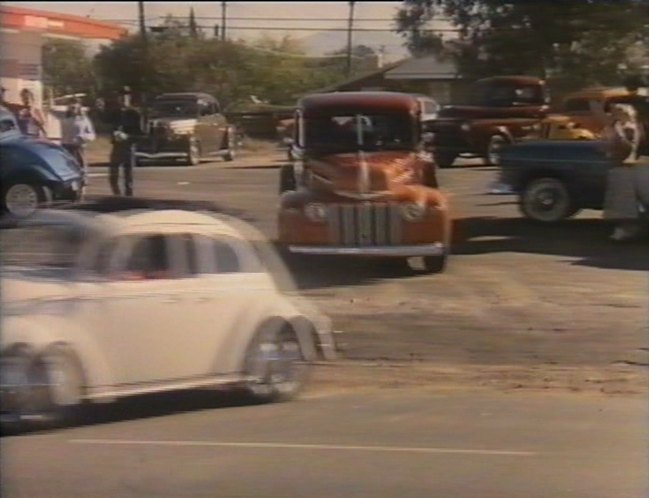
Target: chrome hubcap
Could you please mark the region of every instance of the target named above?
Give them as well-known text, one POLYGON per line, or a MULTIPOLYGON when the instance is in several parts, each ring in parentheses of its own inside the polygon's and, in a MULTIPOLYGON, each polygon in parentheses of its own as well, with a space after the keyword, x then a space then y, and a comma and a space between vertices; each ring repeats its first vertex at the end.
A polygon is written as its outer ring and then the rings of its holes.
POLYGON ((279 392, 289 392, 296 386, 295 369, 302 358, 299 345, 296 340, 288 337, 275 336, 259 343, 250 360, 249 377, 251 381, 251 386, 255 391, 265 393, 275 390, 279 392))
POLYGON ((25 184, 19 184, 10 187, 5 196, 5 204, 8 211, 13 215, 21 217, 31 215, 38 207, 38 194, 34 188, 25 184))

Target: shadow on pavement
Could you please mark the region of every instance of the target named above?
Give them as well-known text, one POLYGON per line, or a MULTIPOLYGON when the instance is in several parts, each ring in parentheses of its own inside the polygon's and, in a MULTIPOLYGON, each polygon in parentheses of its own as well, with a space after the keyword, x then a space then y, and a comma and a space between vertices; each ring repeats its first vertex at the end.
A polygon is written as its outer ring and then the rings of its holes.
MULTIPOLYGON (((66 427, 81 427, 159 417, 205 410, 221 409, 248 406, 252 406, 256 404, 239 392, 232 390, 208 390, 204 389, 128 397, 109 404, 91 404, 80 407, 73 416, 73 420, 66 427)), ((23 428, 16 426, 3 428, 2 437, 36 433, 44 430, 37 427, 23 428)))
POLYGON ((405 259, 383 259, 325 256, 305 256, 292 254, 282 251, 281 255, 296 285, 299 290, 318 289, 330 287, 363 285, 382 280, 397 279, 420 276, 422 272, 409 266, 405 259))
POLYGON ((642 271, 649 271, 649 238, 645 237, 639 241, 622 243, 610 241, 609 237, 612 231, 612 225, 597 219, 574 219, 547 226, 534 223, 521 218, 474 217, 456 220, 456 242, 453 248, 453 254, 464 255, 509 252, 544 254, 578 258, 573 264, 603 268, 642 271))

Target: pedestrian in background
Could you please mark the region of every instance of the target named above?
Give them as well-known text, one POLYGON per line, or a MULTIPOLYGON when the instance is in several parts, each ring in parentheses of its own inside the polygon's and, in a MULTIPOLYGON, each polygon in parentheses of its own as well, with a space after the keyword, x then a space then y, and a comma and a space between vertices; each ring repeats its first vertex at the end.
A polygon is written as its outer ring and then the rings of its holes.
POLYGON ((83 177, 83 187, 87 187, 87 162, 85 158, 85 148, 88 143, 95 140, 96 136, 92 123, 84 111, 80 102, 76 98, 68 107, 64 118, 62 122, 62 145, 77 161, 82 169, 83 177))
POLYGON ((0 86, 0 105, 8 110, 13 113, 17 120, 19 110, 23 107, 19 104, 6 101, 6 92, 7 92, 6 88, 0 86))
POLYGON ((25 135, 36 138, 45 138, 47 135, 45 128, 45 119, 41 110, 36 106, 33 92, 26 88, 20 92, 20 96, 22 104, 17 112, 17 119, 20 130, 25 135))
POLYGON ((124 185, 124 195, 133 196, 133 170, 135 162, 135 148, 137 139, 143 135, 143 121, 141 113, 131 105, 131 96, 127 87, 120 95, 118 100, 119 108, 113 117, 112 122, 113 131, 112 136, 112 149, 110 157, 110 170, 109 179, 111 188, 114 195, 121 195, 119 184, 119 171, 123 169, 124 185))
POLYGON ((613 104, 608 115, 604 110, 602 103, 591 102, 591 111, 606 123, 603 130, 603 138, 606 142, 608 155, 614 161, 614 166, 609 171, 605 196, 604 218, 615 221, 617 225, 610 239, 617 241, 627 241, 637 239, 643 232, 642 218, 645 214, 646 207, 643 201, 643 197, 649 190, 649 185, 644 185, 649 177, 645 173, 647 166, 638 165, 638 150, 642 135, 641 129, 634 108, 627 104, 613 104))

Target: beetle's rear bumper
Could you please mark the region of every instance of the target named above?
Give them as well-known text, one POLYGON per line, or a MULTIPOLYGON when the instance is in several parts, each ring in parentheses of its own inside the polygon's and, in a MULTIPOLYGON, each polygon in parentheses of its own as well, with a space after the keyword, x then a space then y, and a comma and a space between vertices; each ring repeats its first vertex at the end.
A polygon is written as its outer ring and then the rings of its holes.
POLYGON ((288 248, 290 252, 298 254, 319 255, 329 255, 387 257, 402 257, 435 256, 441 256, 445 254, 446 250, 442 243, 434 243, 430 244, 407 245, 397 246, 356 246, 352 247, 344 246, 315 246, 289 245, 288 248))

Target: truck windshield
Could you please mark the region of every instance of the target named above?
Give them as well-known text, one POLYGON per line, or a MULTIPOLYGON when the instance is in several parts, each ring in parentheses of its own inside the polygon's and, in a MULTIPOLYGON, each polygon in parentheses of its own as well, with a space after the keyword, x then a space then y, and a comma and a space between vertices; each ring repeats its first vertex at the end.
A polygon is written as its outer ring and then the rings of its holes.
POLYGON ((471 93, 475 104, 484 106, 507 107, 512 106, 541 105, 545 104, 546 97, 545 92, 543 87, 539 85, 524 85, 512 83, 502 84, 497 85, 491 84, 477 84, 471 93))
POLYGON ((154 102, 151 109, 152 116, 157 117, 182 117, 193 118, 198 116, 198 107, 195 102, 187 101, 160 101, 158 102, 154 102))
POLYGON ((382 115, 340 115, 311 117, 305 119, 305 148, 311 150, 333 151, 342 152, 364 150, 370 151, 383 150, 411 150, 415 144, 415 132, 412 120, 409 116, 393 114, 384 114, 382 115))

